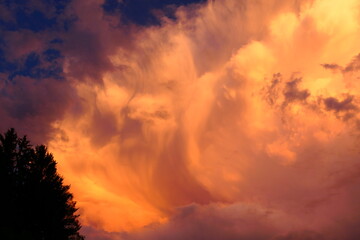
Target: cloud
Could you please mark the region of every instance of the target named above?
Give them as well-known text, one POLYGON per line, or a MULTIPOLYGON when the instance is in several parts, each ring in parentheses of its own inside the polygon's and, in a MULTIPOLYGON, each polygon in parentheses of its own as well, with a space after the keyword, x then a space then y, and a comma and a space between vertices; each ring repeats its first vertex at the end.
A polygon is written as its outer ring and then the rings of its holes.
POLYGON ((68 19, 71 23, 64 30, 21 31, 7 35, 7 44, 22 42, 24 38, 30 40, 16 51, 15 44, 10 44, 4 60, 6 68, 1 75, 1 113, 4 118, 2 127, 11 124, 30 132, 38 140, 44 139, 59 162, 59 169, 71 185, 80 208, 84 233, 91 239, 270 239, 337 239, 352 240, 357 233, 359 191, 358 150, 358 102, 360 85, 356 82, 359 34, 357 11, 359 7, 357 0, 265 1, 209 1, 195 6, 174 7, 174 19, 165 19, 159 25, 141 26, 124 23, 119 16, 122 10, 113 14, 104 13, 104 1, 96 0, 89 1, 73 0, 61 12, 61 19, 68 19), (60 77, 46 76, 46 70, 60 67, 60 77), (31 130, 35 126, 47 126, 42 130, 31 130), (9 77, 14 71, 18 73, 10 81, 9 77))
POLYGON ((320 64, 326 69, 337 70, 341 69, 340 70, 342 69, 341 66, 340 66, 336 64, 320 64))
MULTIPOLYGON (((59 138, 50 143, 52 151, 62 160, 64 170, 78 195, 79 203, 83 208, 82 223, 125 239, 198 238, 206 233, 197 229, 206 229, 211 233, 205 237, 225 236, 229 239, 242 237, 258 239, 341 236, 344 229, 329 234, 337 219, 345 219, 353 205, 348 194, 357 178, 335 189, 332 185, 344 178, 332 173, 351 167, 358 155, 351 149, 355 141, 356 126, 347 123, 337 115, 344 110, 353 111, 352 102, 340 97, 353 93, 354 88, 344 83, 349 79, 341 73, 324 70, 320 63, 339 61, 338 66, 344 66, 354 57, 354 52, 335 46, 329 25, 338 30, 339 35, 351 34, 356 38, 356 30, 351 24, 356 18, 343 18, 343 25, 334 25, 331 19, 336 12, 322 1, 290 2, 220 2, 208 2, 194 12, 184 7, 177 10, 178 20, 154 27, 139 27, 128 37, 133 43, 121 40, 121 23, 116 34, 110 33, 109 22, 95 22, 87 32, 102 33, 97 36, 98 55, 94 61, 105 58, 109 68, 94 64, 90 66, 101 75, 89 74, 103 80, 100 86, 89 81, 80 81, 75 87, 82 101, 83 115, 77 119, 68 115, 58 126, 70 141, 64 142, 59 138), (253 204, 254 217, 237 209, 246 204, 253 204), (74 157, 72 153, 79 145, 87 154, 74 157), (100 202, 107 210, 103 212, 95 205, 100 202), (339 159, 348 159, 346 165, 339 166, 339 159), (225 209, 232 209, 236 214, 224 214, 225 209), (277 34, 286 27, 286 35, 277 34), (276 212, 267 218, 266 211, 276 212), (108 39, 120 39, 118 43, 108 39), (238 227, 242 222, 246 228, 238 227)), ((99 9, 90 5, 82 10, 83 21, 87 23, 88 12, 95 11, 101 20, 99 9)), ((337 7, 352 13, 353 5, 349 1, 337 7)), ((83 79, 83 75, 74 74, 73 79, 83 79)), ((85 29, 80 20, 77 29, 85 29)), ((356 50, 356 45, 348 42, 352 47, 356 50)))
POLYGON ((176 7, 191 4, 195 4, 191 6, 193 8, 196 3, 207 2, 203 0, 167 0, 151 2, 151 3, 145 0, 120 1, 118 0, 105 0, 102 6, 105 13, 111 15, 117 15, 121 16, 121 20, 126 24, 138 24, 147 26, 156 25, 160 25, 163 18, 176 20, 175 11, 178 8, 176 7))
POLYGON ((326 105, 327 110, 332 110, 336 112, 347 111, 351 110, 355 110, 358 108, 352 103, 353 101, 353 97, 349 96, 347 98, 341 101, 338 100, 338 99, 331 97, 324 99, 325 107, 326 105))
POLYGON ((276 230, 272 223, 269 223, 269 216, 266 214, 250 207, 238 205, 226 206, 220 206, 210 205, 206 206, 191 205, 178 209, 177 213, 169 220, 169 222, 161 226, 149 226, 137 234, 124 237, 124 239, 181 239, 224 239, 228 240, 237 239, 266 239, 273 235, 276 230))
POLYGON ((68 7, 69 1, 50 1, 46 2, 33 0, 22 2, 2 2, 0 7, 4 13, 1 17, 0 32, 3 37, 0 46, 0 66, 1 78, 0 99, 2 119, 0 126, 2 130, 15 126, 20 134, 28 134, 34 143, 41 143, 51 138, 55 131, 52 126, 54 122, 62 118, 66 111, 72 112, 77 105, 78 99, 75 91, 63 73, 63 56, 60 50, 59 43, 55 41, 65 31, 64 26, 70 20, 65 17, 64 10, 68 7))
POLYGON ((322 235, 316 232, 310 231, 301 231, 297 232, 293 232, 288 234, 284 236, 280 236, 275 238, 277 240, 321 240, 325 239, 322 235))
POLYGON ((344 72, 349 72, 356 71, 360 70, 360 53, 359 55, 355 56, 351 62, 345 67, 344 72))
POLYGON ((4 85, 1 89, 2 95, 0 99, 0 104, 2 107, 1 113, 3 117, 1 123, 1 128, 16 126, 20 134, 29 134, 34 142, 38 144, 51 137, 53 133, 52 123, 61 117, 62 117, 65 111, 75 111, 77 99, 76 93, 67 83, 61 80, 50 79, 36 80, 32 78, 23 76, 17 76, 11 81, 6 81, 4 85))

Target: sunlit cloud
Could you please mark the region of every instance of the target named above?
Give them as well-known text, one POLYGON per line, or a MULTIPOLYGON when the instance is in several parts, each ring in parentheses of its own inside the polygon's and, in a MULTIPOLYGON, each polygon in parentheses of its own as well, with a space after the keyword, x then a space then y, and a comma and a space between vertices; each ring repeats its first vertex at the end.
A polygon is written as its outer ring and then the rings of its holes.
MULTIPOLYGON (((59 163, 59 169, 71 187, 80 208, 81 220, 89 239, 247 239, 352 239, 360 234, 356 227, 360 220, 359 207, 360 193, 358 189, 360 179, 359 150, 359 91, 360 51, 359 4, 357 0, 251 1, 223 0, 176 7, 174 19, 158 13, 160 25, 141 26, 124 23, 117 14, 106 15, 101 7, 102 1, 77 1, 72 2, 66 16, 76 15, 78 19, 68 33, 63 33, 65 41, 61 47, 64 75, 67 81, 50 87, 69 90, 63 95, 51 95, 52 102, 64 96, 61 114, 52 113, 53 118, 43 118, 51 125, 52 133, 47 144, 59 163)), ((32 48, 38 46, 35 39, 32 48)))

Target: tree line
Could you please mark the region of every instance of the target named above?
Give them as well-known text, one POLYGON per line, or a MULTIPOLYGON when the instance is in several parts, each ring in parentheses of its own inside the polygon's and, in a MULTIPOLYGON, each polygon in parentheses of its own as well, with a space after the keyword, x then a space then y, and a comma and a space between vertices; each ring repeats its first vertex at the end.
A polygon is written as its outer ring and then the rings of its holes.
POLYGON ((64 184, 64 180, 57 171, 57 163, 44 145, 33 147, 25 136, 20 138, 17 134, 14 129, 10 129, 4 135, 0 134, 0 214, 0 239, 9 240, 81 240, 85 239, 79 232, 81 226, 78 219, 76 204, 70 191, 70 186, 64 184))

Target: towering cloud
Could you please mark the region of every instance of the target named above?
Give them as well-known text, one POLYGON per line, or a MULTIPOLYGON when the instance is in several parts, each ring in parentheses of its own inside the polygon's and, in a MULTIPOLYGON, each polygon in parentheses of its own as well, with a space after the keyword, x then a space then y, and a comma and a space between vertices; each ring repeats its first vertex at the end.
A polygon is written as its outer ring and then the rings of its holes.
MULTIPOLYGON (((357 0, 267 0, 249 1, 228 0, 203 2, 184 6, 171 5, 171 17, 166 10, 155 11, 158 25, 136 25, 124 19, 121 2, 93 0, 89 1, 75 0, 66 5, 60 19, 73 19, 68 28, 59 33, 60 43, 54 43, 61 54, 56 63, 61 66, 61 80, 50 76, 35 84, 34 76, 16 76, 16 85, 2 84, 0 104, 7 123, 13 123, 28 129, 36 119, 52 130, 47 138, 39 131, 30 132, 36 137, 46 139, 66 180, 71 184, 80 208, 84 232, 90 240, 177 239, 262 239, 276 240, 333 239, 351 240, 358 236, 360 190, 359 119, 359 44, 360 39, 359 4, 357 0)), ((31 33, 32 49, 43 49, 43 43, 38 43, 37 33, 31 33)), ((54 32, 44 31, 43 35, 52 40, 54 32)))

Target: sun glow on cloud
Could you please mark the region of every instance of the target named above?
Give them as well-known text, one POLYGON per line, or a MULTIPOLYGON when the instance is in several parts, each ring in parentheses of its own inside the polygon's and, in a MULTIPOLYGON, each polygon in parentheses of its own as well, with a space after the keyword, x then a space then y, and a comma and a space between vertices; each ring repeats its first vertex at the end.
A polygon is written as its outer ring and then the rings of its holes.
MULTIPOLYGON (((53 125, 58 132, 49 143, 50 149, 58 160, 60 170, 71 184, 80 208, 82 224, 100 231, 110 239, 170 239, 198 239, 200 227, 210 227, 208 239, 233 239, 241 237, 248 239, 291 239, 306 239, 320 239, 330 236, 350 239, 360 233, 350 227, 360 221, 359 208, 360 193, 358 189, 360 176, 359 149, 359 91, 360 50, 359 5, 358 0, 252 1, 223 0, 177 8, 176 21, 164 18, 161 26, 131 28, 131 44, 124 39, 126 35, 112 33, 115 17, 99 18, 98 22, 86 25, 94 15, 101 16, 101 9, 95 8, 96 0, 80 8, 74 3, 80 17, 79 26, 102 36, 103 46, 102 58, 107 59, 111 67, 94 66, 102 69, 99 78, 81 82, 72 71, 73 58, 65 58, 66 71, 80 100, 75 110, 69 111, 53 125), (109 232, 128 232, 123 237, 109 232)), ((120 22, 118 31, 125 27, 120 22)))

